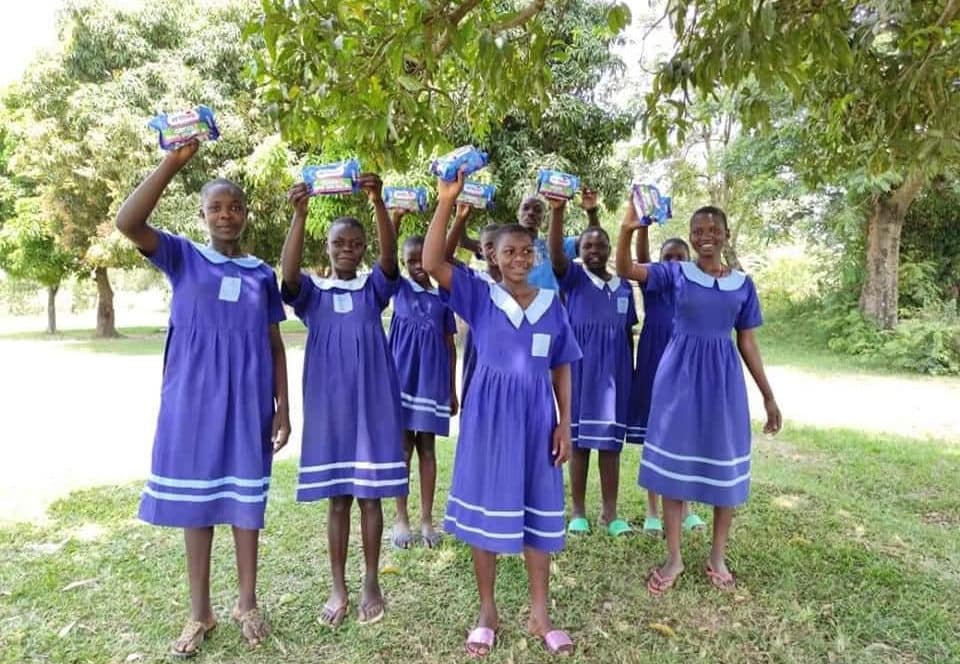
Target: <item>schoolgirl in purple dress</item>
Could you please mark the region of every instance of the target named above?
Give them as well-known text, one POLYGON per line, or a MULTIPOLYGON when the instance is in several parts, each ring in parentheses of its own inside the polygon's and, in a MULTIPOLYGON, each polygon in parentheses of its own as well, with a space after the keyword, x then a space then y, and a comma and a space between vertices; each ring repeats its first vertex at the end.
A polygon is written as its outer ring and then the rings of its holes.
POLYGON ((365 570, 358 615, 361 625, 378 621, 384 616, 384 601, 378 579, 383 520, 381 499, 406 495, 409 486, 403 452, 400 390, 395 366, 380 318, 400 284, 394 231, 382 199, 382 182, 377 175, 363 174, 359 184, 374 208, 379 240, 379 258, 370 273, 357 273, 366 249, 365 229, 357 219, 343 216, 331 222, 326 245, 334 275, 328 279, 300 272, 310 191, 302 182, 291 189, 289 198, 294 208, 293 221, 282 252, 282 295, 308 327, 304 361, 304 427, 296 500, 306 502, 329 498, 327 535, 333 583, 330 595, 321 612, 320 621, 337 627, 349 611, 345 572, 352 502, 356 497, 360 508, 365 570))
POLYGON ((572 452, 570 478, 573 507, 568 532, 576 534, 589 532, 590 527, 585 508, 585 495, 591 449, 598 452, 602 505, 601 522, 610 536, 623 536, 631 531, 629 524, 617 515, 620 452, 624 442, 633 358, 632 329, 637 322, 632 289, 627 282, 608 272, 607 265, 611 250, 609 238, 600 225, 587 227, 578 240, 581 263, 571 261, 563 250, 563 224, 565 201, 550 199, 551 217, 548 240, 551 261, 576 339, 583 352, 583 359, 572 364, 572 452))
POLYGON ((570 446, 570 364, 582 356, 556 292, 531 286, 527 279, 534 260, 533 237, 520 226, 503 226, 497 235, 495 257, 503 281, 492 285, 446 259, 444 244, 447 223, 463 183, 462 172, 455 183, 438 182, 439 201, 424 244, 423 265, 447 295, 451 307, 472 329, 477 350, 477 365, 465 403, 445 521, 446 530, 471 546, 480 597, 480 615, 464 646, 473 657, 490 653, 499 621, 494 596, 497 553, 523 553, 527 563, 531 602, 528 630, 541 637, 550 652, 572 652, 573 644, 566 632, 553 628, 549 616, 548 584, 551 553, 561 550, 564 543, 564 497, 561 464, 568 458, 570 446))
POLYGON ((146 523, 184 528, 192 616, 169 652, 176 657, 192 657, 217 622, 210 600, 210 555, 215 524, 230 524, 233 528, 240 594, 232 615, 249 645, 257 645, 267 636, 269 629, 256 604, 258 533, 263 527, 273 454, 285 445, 290 433, 285 354, 278 324, 285 318, 273 269, 258 258, 244 254, 240 242, 248 219, 244 192, 229 180, 215 179, 202 187, 200 215, 209 230, 209 244, 201 245, 152 227, 147 222, 166 186, 197 151, 199 144, 193 141, 167 154, 161 163, 127 199, 117 214, 116 226, 169 279, 173 292, 164 359, 162 393, 149 478, 142 494, 139 515, 146 523))
POLYGON ((640 225, 635 208, 629 202, 617 247, 617 269, 620 276, 640 282, 648 292, 673 292, 676 310, 673 335, 662 358, 655 377, 648 429, 641 460, 640 485, 662 495, 668 556, 664 565, 650 572, 647 589, 657 596, 672 587, 684 569, 680 548, 683 501, 698 501, 714 506, 712 549, 704 570, 716 588, 729 589, 736 583, 726 564, 725 553, 734 507, 746 502, 749 490, 751 434, 746 388, 740 361, 741 356, 763 396, 767 415, 764 431, 773 434, 781 428, 781 415, 765 375, 754 332, 762 321, 756 290, 750 277, 722 265, 721 252, 729 234, 725 213, 716 207, 699 208, 690 219, 690 242, 698 257, 696 261, 652 264, 633 264, 630 257, 631 236, 640 225), (736 330, 736 347, 729 335, 736 330))
MULTIPOLYGON (((456 324, 452 310, 442 301, 439 293, 422 267, 423 237, 410 235, 404 242, 401 255, 409 277, 402 279, 393 301, 393 312, 389 333, 389 343, 399 377, 404 435, 404 455, 409 469, 413 451, 417 452, 421 498, 420 540, 430 549, 440 543, 440 534, 434 528, 432 515, 437 473, 435 441, 437 435, 449 435, 450 419, 459 412, 456 391, 456 348, 454 339, 456 324)), ((391 541, 394 547, 400 549, 409 548, 415 539, 411 535, 406 495, 397 499, 397 520, 392 530, 391 541)), ((394 229, 399 230, 403 214, 402 210, 392 210, 394 229)))

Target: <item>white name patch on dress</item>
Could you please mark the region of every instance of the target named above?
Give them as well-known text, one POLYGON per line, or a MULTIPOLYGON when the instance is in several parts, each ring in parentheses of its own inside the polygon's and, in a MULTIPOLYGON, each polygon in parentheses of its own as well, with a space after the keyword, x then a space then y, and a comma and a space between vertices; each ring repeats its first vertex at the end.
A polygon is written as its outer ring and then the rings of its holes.
POLYGON ((535 333, 532 337, 532 342, 531 355, 534 357, 548 357, 549 352, 551 337, 549 334, 535 333))
POLYGON ((229 302, 237 302, 239 299, 242 280, 238 277, 223 276, 222 278, 219 293, 219 300, 229 302))
POLYGON ((333 296, 334 311, 337 313, 350 313, 353 309, 352 297, 350 293, 334 293, 333 296))
POLYGON ((617 310, 619 314, 626 314, 628 310, 628 299, 625 297, 617 297, 617 310))

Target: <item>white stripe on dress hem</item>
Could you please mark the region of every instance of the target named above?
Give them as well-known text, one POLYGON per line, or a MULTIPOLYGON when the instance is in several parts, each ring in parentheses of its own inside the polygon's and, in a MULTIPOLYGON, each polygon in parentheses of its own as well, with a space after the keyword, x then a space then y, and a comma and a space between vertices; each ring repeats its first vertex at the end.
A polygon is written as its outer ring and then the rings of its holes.
POLYGON ((622 442, 623 437, 603 436, 591 436, 579 434, 578 439, 592 440, 603 441, 622 442))
POLYGON ((523 516, 523 510, 508 511, 506 510, 488 510, 478 505, 468 503, 452 495, 448 495, 448 500, 470 510, 480 512, 485 516, 494 517, 518 517, 523 516))
POLYGON ((661 455, 675 460, 702 463, 718 466, 733 466, 750 460, 751 456, 750 454, 729 460, 718 460, 705 457, 695 456, 679 455, 665 450, 648 441, 647 440, 645 448, 661 455))
POLYGON ((350 461, 346 462, 339 462, 328 464, 309 466, 300 466, 299 473, 312 473, 345 468, 353 468, 361 470, 380 470, 406 468, 406 464, 402 462, 393 462, 379 463, 359 461, 350 461))
POLYGON ((720 487, 731 487, 750 479, 750 472, 730 480, 717 480, 710 478, 699 476, 676 473, 668 471, 645 459, 641 459, 641 464, 649 468, 659 474, 669 478, 681 481, 694 482, 720 487))
POLYGON ((392 480, 372 480, 353 478, 340 478, 321 482, 297 483, 297 490, 301 490, 324 487, 338 484, 349 483, 361 486, 377 487, 386 486, 395 486, 405 484, 409 481, 407 478, 392 480))
POLYGON ((523 537, 523 533, 507 533, 509 534, 492 533, 482 529, 468 526, 461 524, 453 517, 448 515, 444 517, 444 522, 448 521, 453 523, 457 528, 465 531, 477 533, 489 538, 496 539, 519 539, 523 537))
POLYGON ((267 476, 257 479, 246 479, 233 476, 226 476, 210 480, 180 479, 160 476, 153 474, 149 474, 148 481, 159 485, 178 488, 210 488, 220 486, 227 484, 232 484, 243 487, 259 487, 268 485, 271 477, 267 476))
POLYGON ((257 503, 265 501, 267 496, 267 492, 257 495, 246 495, 231 491, 225 491, 212 494, 199 495, 170 493, 157 491, 148 486, 144 488, 143 492, 159 500, 164 500, 182 502, 209 502, 221 499, 230 499, 245 503, 257 503))
POLYGON ((627 426, 627 430, 630 431, 634 431, 645 432, 647 429, 647 427, 641 426, 627 426))
POLYGON ((451 414, 450 410, 444 411, 432 407, 402 402, 401 407, 410 410, 429 413, 439 418, 449 418, 451 414))
POLYGON ((531 528, 525 526, 524 529, 526 531, 534 534, 541 537, 550 538, 556 538, 565 536, 565 531, 563 530, 551 532, 542 531, 531 528))
POLYGON ((539 510, 531 507, 525 506, 523 510, 530 512, 539 516, 550 517, 564 517, 566 513, 562 510, 556 511, 551 511, 539 510))
POLYGON ((627 426, 623 423, 613 421, 593 420, 589 420, 581 419, 578 423, 574 423, 573 426, 577 426, 578 424, 591 425, 612 425, 624 427, 627 426))
POLYGON ((418 404, 431 405, 442 410, 451 410, 449 405, 442 404, 434 400, 424 397, 418 397, 407 393, 401 392, 401 398, 418 404))

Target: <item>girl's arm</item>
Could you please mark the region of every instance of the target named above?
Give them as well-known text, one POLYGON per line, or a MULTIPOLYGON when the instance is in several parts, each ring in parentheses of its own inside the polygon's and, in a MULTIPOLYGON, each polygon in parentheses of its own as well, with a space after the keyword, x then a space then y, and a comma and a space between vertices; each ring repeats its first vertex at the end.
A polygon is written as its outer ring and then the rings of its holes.
POLYGON ((631 240, 634 231, 640 228, 640 223, 631 199, 627 206, 627 210, 622 223, 616 250, 616 269, 619 276, 642 283, 646 283, 648 271, 647 265, 635 263, 631 260, 630 254, 631 240))
POLYGON ((200 146, 198 141, 190 141, 179 148, 167 153, 160 164, 134 191, 123 204, 117 214, 116 226, 119 231, 133 242, 138 249, 148 256, 156 252, 159 242, 156 230, 149 226, 147 221, 157 204, 161 195, 173 178, 195 154, 200 146))
POLYGON ((399 238, 400 234, 402 219, 406 215, 406 210, 397 208, 389 211, 390 219, 394 229, 394 234, 395 238, 399 238))
POLYGON ((438 178, 438 203, 426 235, 422 252, 422 266, 438 284, 442 288, 449 291, 452 285, 453 268, 446 255, 446 244, 447 224, 455 206, 455 200, 462 190, 464 179, 462 168, 455 182, 446 182, 438 178))
POLYGON ((782 427, 782 417, 765 373, 759 349, 753 329, 737 330, 737 343, 738 349, 748 369, 763 397, 767 418, 763 433, 776 434, 782 427))
POLYGON ((598 210, 598 205, 597 192, 589 187, 584 187, 581 197, 581 206, 587 214, 588 220, 588 227, 599 227, 600 225, 598 210))
POLYGON ((571 450, 571 399, 572 389, 570 363, 557 366, 551 370, 552 381, 559 412, 559 421, 553 433, 553 445, 552 452, 555 459, 554 463, 557 468, 569 459, 571 450))
POLYGON ((551 218, 548 235, 548 246, 554 274, 560 279, 564 276, 568 267, 568 260, 563 249, 564 240, 563 231, 563 226, 566 201, 562 199, 552 199, 548 199, 551 210, 551 218))
POLYGON ((470 251, 475 255, 481 253, 482 247, 478 241, 468 237, 466 233, 466 225, 472 211, 471 206, 463 204, 457 204, 455 221, 447 237, 446 244, 446 256, 450 258, 454 257, 458 246, 464 247, 470 251))
POLYGON ((641 225, 637 233, 635 247, 635 251, 636 261, 641 264, 646 264, 651 262, 651 258, 649 248, 649 226, 641 225))
POLYGON ((289 415, 288 386, 287 366, 284 346, 278 324, 271 324, 270 329, 270 342, 274 371, 274 388, 275 410, 272 426, 272 434, 273 452, 276 453, 287 444, 291 431, 289 415))
POLYGON ((379 176, 375 174, 364 174, 359 177, 359 186, 367 195, 374 208, 380 251, 378 262, 385 275, 392 279, 398 277, 397 242, 397 237, 382 198, 382 182, 379 176))
POLYGON ((304 183, 299 183, 290 189, 288 193, 288 200, 293 206, 294 212, 290 227, 282 249, 281 258, 281 269, 283 286, 293 297, 297 296, 300 290, 300 279, 301 267, 305 238, 305 225, 308 213, 309 197, 309 187, 304 183))
POLYGON ((449 354, 450 360, 451 403, 451 416, 457 415, 459 408, 459 404, 457 396, 456 368, 457 364, 457 355, 455 342, 455 338, 453 334, 446 334, 445 339, 449 354))

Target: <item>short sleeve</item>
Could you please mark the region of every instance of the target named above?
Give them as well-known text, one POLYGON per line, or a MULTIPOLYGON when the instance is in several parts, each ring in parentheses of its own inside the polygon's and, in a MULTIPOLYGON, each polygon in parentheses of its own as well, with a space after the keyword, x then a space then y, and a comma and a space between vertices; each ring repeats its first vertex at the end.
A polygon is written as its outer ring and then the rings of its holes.
POLYGON ((299 290, 295 298, 285 285, 281 286, 280 294, 283 302, 294 308, 295 314, 306 323, 306 316, 316 295, 317 290, 311 278, 306 273, 301 273, 299 290))
POLYGON ((453 312, 457 314, 469 325, 474 326, 490 299, 490 285, 475 275, 471 269, 458 265, 453 264, 451 290, 440 289, 441 297, 448 305, 453 312))
POLYGON ((171 234, 159 229, 153 229, 157 232, 158 242, 157 249, 150 255, 145 257, 172 280, 181 272, 186 250, 191 250, 190 241, 181 236, 171 234))
POLYGON ((391 299, 399 290, 401 282, 399 268, 396 276, 392 279, 388 277, 378 263, 375 263, 372 271, 368 279, 372 286, 378 304, 382 310, 387 307, 391 299))
POLYGON ((646 282, 642 286, 643 290, 648 293, 665 292, 674 288, 676 277, 676 272, 679 268, 678 264, 674 262, 666 263, 653 263, 647 264, 648 274, 646 282))
POLYGON ((578 256, 579 244, 578 246, 579 238, 576 236, 568 236, 563 239, 563 251, 567 258, 572 260, 578 256))
POLYGON ((268 322, 271 324, 277 324, 286 319, 286 314, 284 310, 280 292, 277 283, 277 278, 274 271, 271 267, 267 266, 265 268, 267 274, 265 280, 265 285, 267 292, 268 322))
POLYGON ((455 334, 457 330, 455 317, 452 309, 449 306, 445 308, 444 315, 444 334, 455 334))
POLYGON ((556 316, 559 321, 556 343, 552 344, 550 362, 551 369, 556 368, 565 364, 570 364, 582 358, 582 352, 570 325, 565 311, 557 300, 556 306, 559 308, 559 315, 556 316))
POLYGON ((566 270, 563 276, 558 279, 559 290, 565 294, 568 294, 574 290, 580 285, 585 275, 583 267, 579 264, 572 261, 568 261, 566 270))
POLYGON ((747 330, 760 327, 763 323, 760 305, 756 290, 753 282, 751 278, 747 277, 744 284, 746 291, 746 295, 736 319, 735 325, 735 329, 739 331, 747 330))

